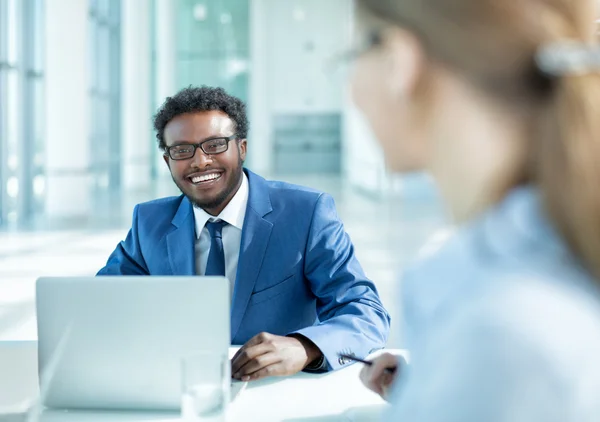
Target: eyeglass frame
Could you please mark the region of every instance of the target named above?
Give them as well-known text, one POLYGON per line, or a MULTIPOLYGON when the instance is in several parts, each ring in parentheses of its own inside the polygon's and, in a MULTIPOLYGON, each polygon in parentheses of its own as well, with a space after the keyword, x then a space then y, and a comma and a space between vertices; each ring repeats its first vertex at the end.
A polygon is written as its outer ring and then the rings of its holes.
POLYGON ((329 59, 327 66, 328 68, 333 69, 343 65, 351 64, 361 56, 374 49, 382 45, 383 41, 383 33, 381 29, 377 29, 373 28, 367 32, 366 36, 362 37, 359 44, 340 53, 329 59))
POLYGON ((339 60, 343 61, 350 62, 354 61, 371 50, 380 46, 383 44, 383 33, 381 29, 377 28, 373 28, 368 31, 367 32, 366 36, 362 37, 360 45, 356 46, 352 48, 340 55, 339 60))
POLYGON ((238 134, 234 134, 227 137, 214 137, 206 139, 201 142, 197 143, 181 143, 165 147, 164 155, 175 161, 180 161, 192 159, 195 155, 199 147, 205 155, 218 155, 227 152, 229 148, 229 142, 238 138, 238 134), (219 140, 220 139, 226 139, 226 149, 222 151, 215 153, 208 152, 204 150, 203 145, 204 144, 211 141, 219 140), (190 157, 186 158, 174 158, 171 154, 171 149, 179 146, 190 146, 194 147, 193 153, 190 157))

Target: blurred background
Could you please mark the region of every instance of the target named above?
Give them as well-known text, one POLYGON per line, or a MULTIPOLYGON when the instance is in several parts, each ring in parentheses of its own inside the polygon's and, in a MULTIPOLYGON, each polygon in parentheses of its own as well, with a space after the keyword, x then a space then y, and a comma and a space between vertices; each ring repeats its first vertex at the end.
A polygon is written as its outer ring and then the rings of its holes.
POLYGON ((92 275, 103 266, 110 253, 127 232, 134 204, 166 195, 179 195, 162 160, 152 128, 152 115, 165 98, 188 85, 220 86, 247 102, 250 122, 247 167, 263 176, 303 184, 332 193, 367 275, 374 280, 393 319, 390 347, 400 346, 398 291, 400 272, 427 238, 445 225, 445 216, 430 180, 424 174, 392 175, 385 170, 383 153, 347 94, 347 73, 336 59, 351 46, 353 9, 352 0, 0 0, 0 339, 36 339, 34 295, 35 280, 41 275, 92 275))

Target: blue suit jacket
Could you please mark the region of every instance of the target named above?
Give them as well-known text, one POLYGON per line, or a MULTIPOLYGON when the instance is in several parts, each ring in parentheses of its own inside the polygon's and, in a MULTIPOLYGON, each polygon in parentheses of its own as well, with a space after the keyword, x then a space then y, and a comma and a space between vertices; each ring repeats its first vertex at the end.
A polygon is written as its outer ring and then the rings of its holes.
MULTIPOLYGON (((352 243, 337 215, 333 199, 329 195, 306 188, 281 182, 268 181, 245 169, 249 182, 249 196, 242 235, 236 280, 231 311, 231 344, 242 344, 261 331, 279 335, 299 333, 311 339, 322 351, 328 363, 328 369, 336 369, 348 362, 338 358, 338 352, 354 353, 358 356, 364 356, 377 349, 384 347, 389 329, 389 316, 381 303, 374 285, 365 275, 355 255, 352 243)), ((160 199, 137 205, 134 209, 132 227, 125 240, 120 243, 97 275, 195 275, 195 226, 192 204, 183 196, 160 199)))

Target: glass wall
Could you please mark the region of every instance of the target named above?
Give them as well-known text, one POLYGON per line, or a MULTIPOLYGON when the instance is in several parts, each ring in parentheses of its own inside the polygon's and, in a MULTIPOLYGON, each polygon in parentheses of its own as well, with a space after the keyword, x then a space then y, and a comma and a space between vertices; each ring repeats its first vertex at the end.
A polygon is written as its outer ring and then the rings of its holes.
POLYGON ((43 70, 43 26, 42 22, 43 0, 0 0, 0 202, 0 224, 23 222, 41 212, 45 187, 44 175, 43 70))
POLYGON ((90 128, 91 170, 97 189, 105 190, 119 188, 121 175, 120 132, 120 92, 121 70, 120 49, 121 45, 120 0, 90 0, 89 30, 90 38, 89 58, 90 102, 90 128))
MULTIPOLYGON (((340 175, 342 162, 349 169, 364 166, 366 157, 355 145, 364 145, 363 136, 373 137, 345 125, 356 120, 347 113, 343 94, 345 82, 332 74, 327 64, 348 46, 351 32, 351 0, 297 0, 290 2, 275 0, 138 0, 91 0, 68 3, 54 0, 66 9, 58 15, 56 7, 48 8, 46 19, 58 23, 51 28, 72 28, 64 22, 79 23, 69 34, 84 34, 71 39, 82 41, 66 51, 56 40, 48 44, 47 70, 44 75, 43 45, 46 41, 43 5, 50 0, 0 0, 0 227, 10 222, 26 221, 43 211, 45 199, 47 215, 58 216, 50 204, 67 203, 60 192, 66 178, 76 175, 99 203, 106 204, 109 197, 118 201, 122 186, 128 186, 129 174, 141 174, 151 184, 156 180, 170 180, 153 136, 148 110, 141 115, 122 113, 136 108, 122 105, 124 96, 141 108, 150 108, 153 114, 165 97, 188 85, 220 86, 247 102, 251 124, 248 167, 268 177, 299 173, 340 175), (135 79, 143 86, 128 90, 133 85, 122 81, 140 75, 139 71, 128 72, 127 58, 138 57, 122 46, 135 45, 136 25, 152 33, 145 42, 152 55, 146 90, 144 78, 135 79), (87 154, 76 161, 59 151, 76 142, 87 154), (69 139, 60 132, 73 121, 86 123, 69 139), (68 114, 75 100, 82 115, 89 112, 89 118, 68 114), (74 88, 64 101, 52 101, 53 97, 63 98, 67 84, 74 88), (135 4, 139 13, 126 13, 122 7, 135 4), (47 101, 55 105, 45 110, 44 88, 48 91, 47 101), (50 160, 50 153, 61 156, 64 160, 50 160), (141 169, 152 169, 147 176, 141 169)), ((363 190, 389 193, 395 185, 407 186, 406 179, 396 184, 383 169, 383 161, 377 146, 373 142, 373 157, 366 167, 376 169, 370 174, 350 172, 342 177, 363 190)), ((70 186, 64 191, 75 192, 77 188, 70 186)))
POLYGON ((178 0, 176 23, 177 53, 177 84, 179 88, 191 85, 201 85, 220 86, 230 93, 246 101, 248 100, 248 74, 250 53, 249 10, 249 0, 178 0))
POLYGON ((8 196, 6 190, 6 183, 8 175, 7 150, 7 132, 6 125, 7 97, 6 93, 7 89, 6 82, 9 65, 7 58, 7 31, 8 27, 7 22, 6 3, 2 0, 0 0, 0 225, 6 219, 8 211, 8 196))

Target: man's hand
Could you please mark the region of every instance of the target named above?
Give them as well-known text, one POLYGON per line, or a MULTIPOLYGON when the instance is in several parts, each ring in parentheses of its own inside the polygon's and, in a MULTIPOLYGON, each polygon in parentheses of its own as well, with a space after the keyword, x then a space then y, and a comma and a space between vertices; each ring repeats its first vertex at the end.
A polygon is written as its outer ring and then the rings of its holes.
POLYGON ((371 390, 377 393, 383 398, 387 400, 389 389, 400 371, 400 363, 403 359, 388 353, 385 353, 373 360, 373 364, 369 366, 364 366, 360 374, 360 379, 365 386, 371 390), (385 369, 396 369, 393 374, 385 369))
POLYGON ((321 356, 321 353, 317 346, 304 336, 278 336, 263 332, 250 339, 235 355, 232 359, 232 377, 244 381, 256 380, 268 376, 285 376, 292 375, 302 370, 309 364, 321 356))

